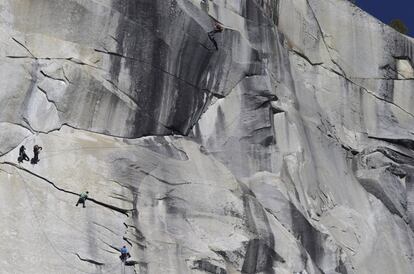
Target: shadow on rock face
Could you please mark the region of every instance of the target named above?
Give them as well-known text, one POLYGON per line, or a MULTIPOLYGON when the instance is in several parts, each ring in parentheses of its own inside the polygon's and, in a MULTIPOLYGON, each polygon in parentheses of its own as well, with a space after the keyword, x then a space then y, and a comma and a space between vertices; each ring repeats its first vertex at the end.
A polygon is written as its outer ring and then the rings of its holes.
POLYGON ((291 205, 292 227, 293 233, 299 240, 302 245, 309 254, 313 261, 317 264, 321 261, 324 256, 324 249, 322 245, 322 241, 326 240, 327 236, 323 234, 313 227, 302 214, 302 213, 297 210, 293 205, 291 205))
POLYGON ((409 206, 411 198, 411 176, 414 165, 414 159, 408 155, 386 147, 375 147, 364 150, 360 153, 356 159, 355 164, 355 173, 358 180, 364 189, 381 201, 390 212, 399 216, 407 221, 410 210, 409 206))
POLYGON ((227 274, 227 271, 224 269, 211 263, 207 260, 202 259, 194 262, 194 266, 193 269, 196 269, 207 272, 208 273, 223 274, 227 274))
POLYGON ((272 268, 274 261, 278 261, 283 263, 286 261, 276 253, 268 244, 266 240, 258 239, 252 239, 247 244, 247 250, 244 263, 243 262, 242 273, 248 274, 261 272, 259 273, 273 274, 275 273, 272 268))
POLYGON ((246 223, 249 228, 249 230, 255 234, 257 238, 250 240, 246 243, 246 252, 244 261, 242 267, 242 273, 250 274, 251 273, 259 273, 274 274, 273 265, 275 261, 284 262, 284 259, 277 254, 274 249, 275 242, 266 213, 260 203, 256 199, 256 198, 250 195, 250 190, 245 193, 244 200, 246 219, 246 223))

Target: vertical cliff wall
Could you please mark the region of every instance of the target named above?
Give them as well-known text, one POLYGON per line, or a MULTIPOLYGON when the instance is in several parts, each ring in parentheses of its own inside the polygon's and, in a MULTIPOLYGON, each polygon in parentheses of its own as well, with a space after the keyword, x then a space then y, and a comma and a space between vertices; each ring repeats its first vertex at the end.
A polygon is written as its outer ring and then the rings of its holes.
POLYGON ((414 224, 414 99, 413 40, 396 32, 344 0, 0 0, 0 156, 1 273, 176 273, 257 274, 326 273, 413 273, 414 224), (20 146, 24 144, 30 157, 35 143, 43 147, 38 165, 16 163, 20 146), (215 22, 221 22, 225 31, 213 35, 218 45, 217 52, 207 33, 213 30, 215 22), (122 245, 127 245, 132 256, 124 267, 118 257, 122 245), (79 193, 88 190, 90 194, 85 208, 75 207, 79 193))

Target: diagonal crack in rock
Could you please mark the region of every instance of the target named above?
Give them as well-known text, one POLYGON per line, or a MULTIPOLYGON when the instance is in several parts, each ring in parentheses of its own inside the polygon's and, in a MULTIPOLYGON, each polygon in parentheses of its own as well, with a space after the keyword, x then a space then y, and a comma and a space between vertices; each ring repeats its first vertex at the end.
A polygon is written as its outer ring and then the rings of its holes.
POLYGON ((40 70, 40 72, 44 77, 54 80, 62 82, 66 84, 66 81, 64 79, 60 78, 54 77, 48 74, 42 70, 40 70))
POLYGON ((90 259, 83 258, 77 253, 74 254, 82 261, 90 263, 96 265, 101 266, 106 264, 90 259))
POLYGON ((160 67, 156 66, 155 66, 150 62, 148 62, 139 58, 128 56, 115 52, 97 49, 95 49, 95 51, 100 53, 120 57, 118 58, 123 58, 128 59, 142 63, 148 65, 152 68, 156 70, 160 71, 175 78, 180 81, 181 81, 190 86, 198 90, 207 91, 206 89, 202 89, 196 85, 184 79, 183 79, 176 75, 160 67))
POLYGON ((140 170, 140 172, 148 176, 152 177, 160 182, 164 183, 164 184, 176 186, 182 185, 186 185, 191 184, 191 182, 177 183, 172 183, 168 181, 161 178, 157 177, 149 172, 143 171, 145 170, 140 170))
MULTIPOLYGON (((44 177, 25 168, 21 167, 14 163, 6 161, 2 162, 0 162, 0 164, 7 165, 23 171, 29 174, 46 182, 51 185, 56 189, 62 192, 64 192, 72 195, 79 196, 79 194, 75 192, 68 190, 62 188, 56 185, 55 183, 44 177)), ((123 214, 129 217, 128 212, 132 212, 132 209, 125 209, 114 206, 110 204, 105 203, 89 197, 86 199, 94 203, 107 208, 118 212, 123 214)))

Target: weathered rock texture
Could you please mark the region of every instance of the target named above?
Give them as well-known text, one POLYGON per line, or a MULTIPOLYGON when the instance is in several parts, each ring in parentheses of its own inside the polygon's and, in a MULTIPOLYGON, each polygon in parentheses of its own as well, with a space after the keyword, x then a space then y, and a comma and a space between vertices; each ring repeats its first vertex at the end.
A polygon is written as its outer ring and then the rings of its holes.
POLYGON ((1 273, 95 273, 182 274, 189 273, 244 274, 341 273, 414 274, 414 99, 413 40, 392 30, 345 0, 0 0, 0 197, 1 273), (43 147, 38 165, 17 164, 19 146, 25 144, 31 156, 34 143, 43 147), (224 32, 215 35, 220 50, 215 50, 206 33, 212 30, 214 19, 226 26, 224 32), (120 264, 118 250, 125 243, 133 256, 125 268, 120 264), (91 193, 85 209, 74 206, 79 193, 86 190, 91 193))

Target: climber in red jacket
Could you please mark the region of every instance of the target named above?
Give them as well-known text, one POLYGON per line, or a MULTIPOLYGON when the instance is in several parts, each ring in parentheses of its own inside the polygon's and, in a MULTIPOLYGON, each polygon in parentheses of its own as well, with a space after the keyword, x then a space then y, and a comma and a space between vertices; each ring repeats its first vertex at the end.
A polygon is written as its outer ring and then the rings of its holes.
POLYGON ((210 40, 211 40, 217 51, 219 50, 217 43, 214 36, 215 36, 216 33, 220 33, 223 32, 224 29, 222 25, 216 21, 214 23, 214 29, 212 31, 208 32, 208 36, 210 40))

